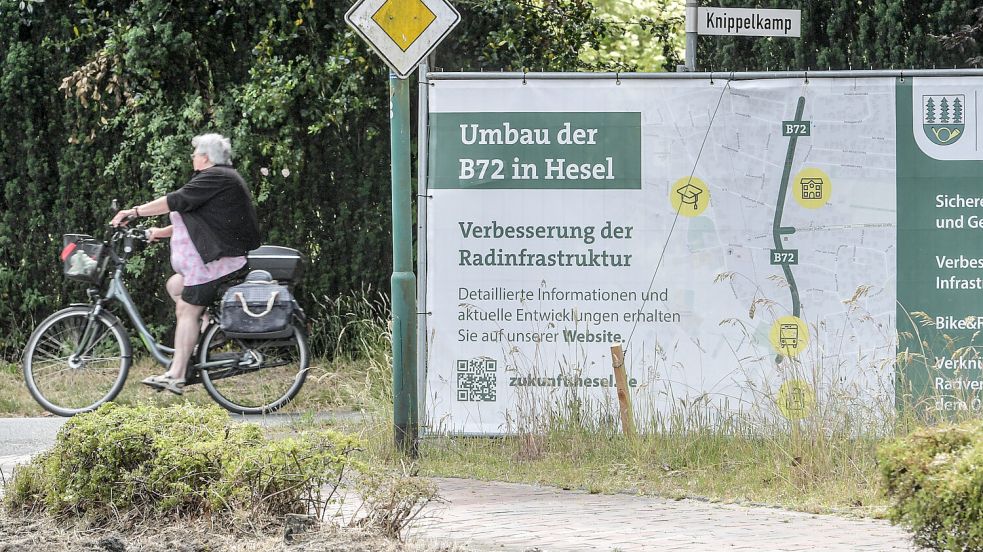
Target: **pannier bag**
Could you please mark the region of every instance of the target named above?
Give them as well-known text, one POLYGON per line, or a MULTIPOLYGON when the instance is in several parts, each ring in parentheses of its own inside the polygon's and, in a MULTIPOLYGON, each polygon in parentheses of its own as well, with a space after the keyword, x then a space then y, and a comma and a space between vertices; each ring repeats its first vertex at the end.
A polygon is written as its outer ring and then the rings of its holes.
POLYGON ((296 307, 294 299, 288 288, 274 280, 268 272, 261 270, 254 270, 249 273, 243 283, 230 287, 224 294, 221 305, 220 325, 226 335, 233 338, 270 338, 287 337, 292 333, 291 322, 296 307))

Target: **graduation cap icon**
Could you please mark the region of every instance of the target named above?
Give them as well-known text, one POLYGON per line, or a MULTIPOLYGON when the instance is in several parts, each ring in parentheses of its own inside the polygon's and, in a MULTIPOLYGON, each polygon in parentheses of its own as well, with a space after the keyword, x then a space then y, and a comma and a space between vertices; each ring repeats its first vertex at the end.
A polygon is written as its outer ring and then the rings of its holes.
POLYGON ((691 205, 695 211, 698 207, 699 197, 703 190, 696 186, 687 182, 686 184, 676 189, 676 193, 680 195, 682 205, 691 205))

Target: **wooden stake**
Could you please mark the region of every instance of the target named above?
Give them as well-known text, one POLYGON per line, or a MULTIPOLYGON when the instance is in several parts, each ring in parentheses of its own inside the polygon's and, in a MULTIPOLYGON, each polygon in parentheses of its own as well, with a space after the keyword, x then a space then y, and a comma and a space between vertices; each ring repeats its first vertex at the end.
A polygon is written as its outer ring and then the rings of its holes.
POLYGON ((626 372, 624 365, 624 355, 621 343, 615 343, 611 348, 612 362, 620 408, 620 414, 623 431, 626 436, 635 437, 636 433, 634 422, 633 411, 631 404, 626 372))

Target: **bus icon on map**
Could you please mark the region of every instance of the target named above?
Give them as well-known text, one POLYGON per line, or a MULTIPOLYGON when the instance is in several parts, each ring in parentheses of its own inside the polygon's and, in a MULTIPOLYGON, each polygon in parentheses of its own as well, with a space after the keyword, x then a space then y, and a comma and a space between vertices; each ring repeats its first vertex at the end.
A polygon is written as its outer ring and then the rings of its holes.
POLYGON ((781 347, 790 347, 794 348, 798 346, 798 338, 799 328, 797 324, 792 323, 790 324, 781 324, 779 330, 779 342, 781 347))

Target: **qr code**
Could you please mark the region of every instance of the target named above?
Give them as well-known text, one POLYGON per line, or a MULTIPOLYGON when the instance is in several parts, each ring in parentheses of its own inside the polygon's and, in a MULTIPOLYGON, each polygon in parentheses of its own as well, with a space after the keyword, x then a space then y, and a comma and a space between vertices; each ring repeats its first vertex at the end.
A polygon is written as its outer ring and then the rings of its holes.
POLYGON ((462 402, 471 401, 475 402, 496 401, 497 385, 497 362, 489 358, 477 358, 469 360, 457 360, 457 400, 462 402))

